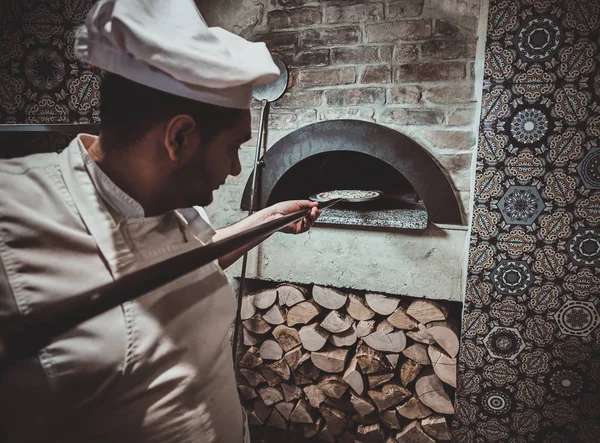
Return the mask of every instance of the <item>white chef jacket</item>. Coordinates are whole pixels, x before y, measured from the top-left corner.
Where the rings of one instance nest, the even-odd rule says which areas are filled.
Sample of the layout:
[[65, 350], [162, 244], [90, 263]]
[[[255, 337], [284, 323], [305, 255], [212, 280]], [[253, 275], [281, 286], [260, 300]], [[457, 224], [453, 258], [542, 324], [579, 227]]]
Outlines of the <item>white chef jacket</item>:
[[[85, 322], [55, 340], [35, 357], [12, 364], [0, 376], [0, 440], [8, 442], [226, 442], [240, 442], [243, 438], [243, 415], [236, 389], [228, 331], [235, 314], [234, 295], [217, 263], [211, 263], [144, 296]], [[16, 317], [26, 322], [29, 315], [76, 294], [111, 281], [132, 270], [210, 241], [215, 231], [191, 208], [145, 218], [141, 206], [116, 186], [94, 163], [78, 137], [60, 154], [42, 154], [0, 162], [0, 320]]]

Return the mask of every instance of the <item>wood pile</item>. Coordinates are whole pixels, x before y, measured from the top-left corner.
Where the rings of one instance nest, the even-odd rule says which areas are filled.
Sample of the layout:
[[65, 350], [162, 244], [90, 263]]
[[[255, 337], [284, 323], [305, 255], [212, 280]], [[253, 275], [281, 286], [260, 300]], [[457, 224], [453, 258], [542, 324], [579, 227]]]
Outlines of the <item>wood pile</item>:
[[375, 293], [355, 294], [315, 285], [310, 289], [284, 283], [276, 288], [245, 295], [242, 305], [243, 346], [241, 350], [239, 392], [247, 411], [250, 424], [293, 430], [304, 436], [328, 442], [433, 442], [450, 440], [449, 424], [454, 411], [453, 398], [456, 385], [456, 361], [459, 345], [458, 330], [448, 315], [448, 303], [427, 300], [407, 300]]

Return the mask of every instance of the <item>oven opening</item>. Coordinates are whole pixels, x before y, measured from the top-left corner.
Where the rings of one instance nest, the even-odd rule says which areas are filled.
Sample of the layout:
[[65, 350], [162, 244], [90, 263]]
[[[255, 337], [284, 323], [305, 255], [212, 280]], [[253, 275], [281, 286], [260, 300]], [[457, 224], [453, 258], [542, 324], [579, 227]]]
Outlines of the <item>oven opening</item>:
[[[325, 211], [319, 219], [321, 225], [342, 225], [353, 228], [386, 229], [411, 229], [424, 230], [429, 223], [459, 225], [463, 223], [459, 202], [449, 181], [441, 167], [423, 147], [409, 137], [394, 130], [374, 123], [355, 120], [329, 120], [308, 125], [292, 132], [276, 142], [263, 156], [257, 178], [256, 210], [278, 202], [291, 199], [306, 199], [317, 193], [334, 190], [375, 190], [384, 192], [383, 198], [369, 202], [340, 204]], [[252, 175], [246, 184], [241, 203], [241, 209], [249, 209], [252, 184]]]
[[279, 180], [269, 196], [268, 205], [291, 199], [305, 199], [320, 192], [335, 190], [378, 190], [384, 193], [383, 197], [376, 200], [363, 203], [341, 203], [323, 213], [317, 223], [321, 225], [335, 225], [406, 229], [426, 229], [428, 220], [427, 211], [417, 192], [407, 179], [395, 168], [382, 160], [361, 152], [345, 151], [329, 151], [313, 155], [292, 166]]

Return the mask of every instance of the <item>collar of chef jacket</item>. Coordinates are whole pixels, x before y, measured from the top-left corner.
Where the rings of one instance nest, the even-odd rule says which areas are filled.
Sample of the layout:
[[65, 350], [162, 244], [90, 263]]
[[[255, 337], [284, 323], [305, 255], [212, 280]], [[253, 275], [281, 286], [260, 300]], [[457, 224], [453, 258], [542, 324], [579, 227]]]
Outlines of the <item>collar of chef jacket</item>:
[[[105, 203], [111, 215], [117, 221], [129, 220], [133, 222], [145, 219], [145, 214], [142, 205], [116, 185], [101, 169], [94, 161], [89, 154], [81, 138], [83, 136], [94, 138], [98, 136], [83, 134], [81, 134], [76, 137], [78, 147], [87, 171], [97, 192]], [[206, 211], [201, 206], [194, 206], [194, 207], [178, 209], [175, 213], [180, 223], [190, 232], [203, 244], [209, 243], [216, 233], [210, 224]]]

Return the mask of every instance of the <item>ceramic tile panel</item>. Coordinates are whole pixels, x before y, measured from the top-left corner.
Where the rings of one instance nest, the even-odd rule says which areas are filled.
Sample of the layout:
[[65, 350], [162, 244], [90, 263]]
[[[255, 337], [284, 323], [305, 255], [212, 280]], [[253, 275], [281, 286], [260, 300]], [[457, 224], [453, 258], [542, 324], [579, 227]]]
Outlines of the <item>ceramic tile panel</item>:
[[42, 1], [29, 0], [21, 2], [9, 0], [4, 5], [1, 29], [0, 72], [0, 123], [99, 123], [99, 86], [102, 74], [100, 70], [80, 62], [75, 58], [73, 48], [75, 27], [82, 23], [94, 0]]
[[600, 0], [490, 0], [483, 94], [468, 276], [460, 356], [454, 441], [462, 442], [597, 442], [600, 429], [600, 173]]

